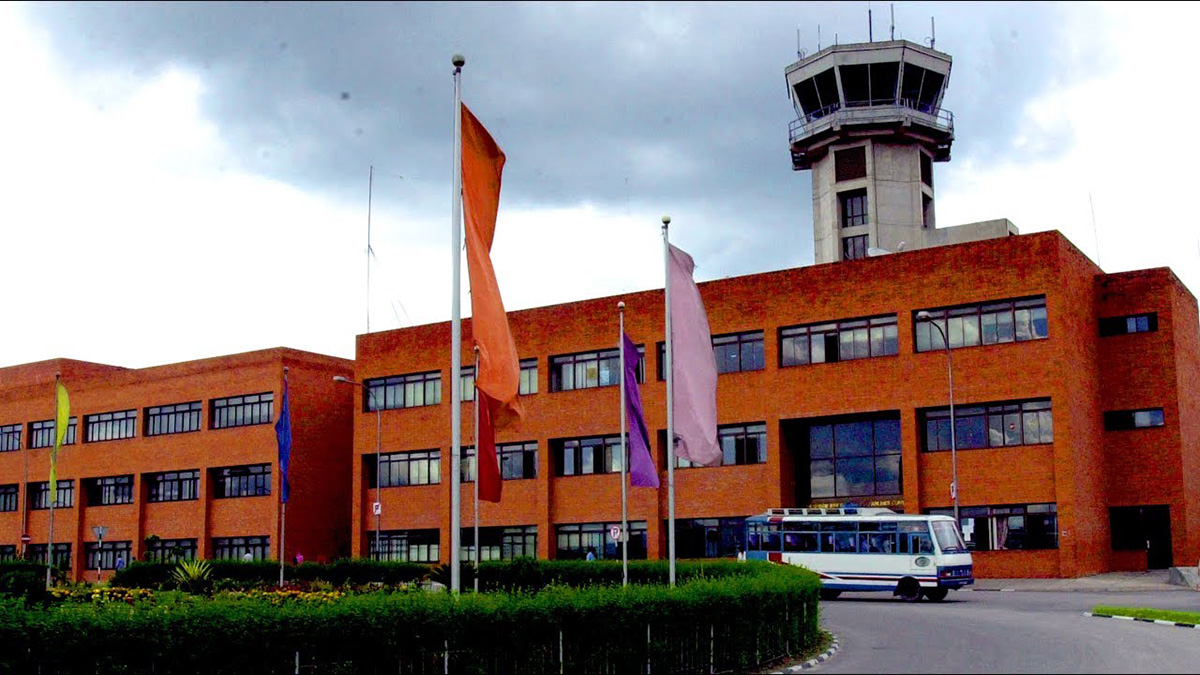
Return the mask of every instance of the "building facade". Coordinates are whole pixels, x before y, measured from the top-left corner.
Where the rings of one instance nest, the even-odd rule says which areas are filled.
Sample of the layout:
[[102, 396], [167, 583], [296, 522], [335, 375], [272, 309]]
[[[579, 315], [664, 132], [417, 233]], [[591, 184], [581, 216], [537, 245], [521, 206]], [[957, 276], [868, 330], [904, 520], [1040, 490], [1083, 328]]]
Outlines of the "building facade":
[[279, 415], [286, 368], [293, 433], [285, 556], [332, 559], [348, 554], [350, 412], [351, 396], [331, 380], [334, 375], [349, 376], [354, 370], [351, 361], [288, 349], [274, 349], [150, 368], [133, 369], [62, 359], [0, 369], [0, 559], [26, 554], [44, 558], [50, 534], [48, 481], [49, 449], [53, 447], [56, 373], [70, 394], [71, 419], [58, 462], [58, 499], [53, 517], [54, 560], [75, 580], [103, 578], [130, 560], [190, 558], [280, 558], [280, 515], [278, 455], [274, 426]]

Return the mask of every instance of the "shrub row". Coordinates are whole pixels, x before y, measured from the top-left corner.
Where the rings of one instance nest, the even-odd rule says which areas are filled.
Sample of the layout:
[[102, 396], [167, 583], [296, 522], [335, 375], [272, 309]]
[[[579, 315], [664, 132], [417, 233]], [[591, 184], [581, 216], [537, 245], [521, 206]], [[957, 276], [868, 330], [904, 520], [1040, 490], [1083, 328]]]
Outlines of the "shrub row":
[[351, 595], [331, 603], [274, 605], [254, 598], [208, 600], [177, 593], [164, 594], [158, 602], [133, 605], [53, 605], [47, 609], [25, 609], [11, 600], [0, 608], [0, 672], [85, 673], [293, 673], [297, 652], [303, 665], [318, 673], [440, 673], [447, 664], [454, 673], [645, 672], [683, 672], [740, 671], [799, 650], [817, 641], [817, 580], [811, 573], [791, 567], [746, 562], [739, 573], [694, 575], [674, 589], [659, 585], [577, 588], [556, 585], [536, 593], [447, 594], [416, 591]]
[[[325, 564], [311, 562], [285, 566], [285, 579], [293, 581], [324, 581], [336, 586], [353, 585], [357, 586], [380, 582], [390, 586], [424, 579], [430, 572], [430, 567], [424, 564], [401, 562], [384, 562], [367, 559], [344, 559]], [[240, 587], [277, 584], [279, 576], [279, 564], [273, 561], [256, 561], [210, 560], [212, 578], [218, 585]], [[173, 562], [134, 562], [113, 575], [109, 585], [133, 588], [165, 589], [173, 587], [171, 573], [177, 564]]]

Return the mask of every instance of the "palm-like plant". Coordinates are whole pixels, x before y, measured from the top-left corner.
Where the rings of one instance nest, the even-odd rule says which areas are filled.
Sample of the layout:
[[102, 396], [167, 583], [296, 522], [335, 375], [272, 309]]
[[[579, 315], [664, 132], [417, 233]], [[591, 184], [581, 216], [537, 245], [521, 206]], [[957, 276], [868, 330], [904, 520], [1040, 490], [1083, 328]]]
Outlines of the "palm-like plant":
[[172, 571], [172, 579], [179, 589], [191, 593], [207, 593], [211, 588], [211, 566], [207, 560], [181, 560]]

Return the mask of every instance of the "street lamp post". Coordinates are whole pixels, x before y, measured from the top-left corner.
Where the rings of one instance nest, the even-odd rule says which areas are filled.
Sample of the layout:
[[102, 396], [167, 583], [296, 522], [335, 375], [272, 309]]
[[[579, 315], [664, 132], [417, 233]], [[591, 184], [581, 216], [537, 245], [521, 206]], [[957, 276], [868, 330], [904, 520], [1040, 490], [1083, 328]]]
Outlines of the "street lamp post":
[[377, 422], [376, 445], [376, 499], [372, 507], [376, 518], [375, 537], [376, 554], [381, 561], [383, 558], [381, 543], [381, 514], [382, 510], [381, 491], [382, 484], [381, 467], [381, 416], [382, 406], [376, 401], [374, 391], [360, 382], [354, 381], [342, 376], [334, 376], [333, 381], [349, 384], [363, 388], [368, 396], [369, 405], [375, 408]]
[[916, 316], [917, 320], [928, 324], [937, 330], [943, 341], [946, 353], [949, 393], [949, 406], [951, 441], [952, 481], [950, 486], [956, 526], [961, 528], [961, 522], [959, 518], [959, 502], [957, 482], [956, 433], [956, 421], [954, 412], [953, 380], [951, 351], [946, 332], [942, 328], [932, 317], [928, 311], [919, 311]]
[[108, 530], [108, 526], [98, 525], [94, 525], [92, 530], [98, 541], [96, 560], [97, 565], [96, 578], [96, 583], [99, 584], [101, 572], [103, 556], [103, 539]]

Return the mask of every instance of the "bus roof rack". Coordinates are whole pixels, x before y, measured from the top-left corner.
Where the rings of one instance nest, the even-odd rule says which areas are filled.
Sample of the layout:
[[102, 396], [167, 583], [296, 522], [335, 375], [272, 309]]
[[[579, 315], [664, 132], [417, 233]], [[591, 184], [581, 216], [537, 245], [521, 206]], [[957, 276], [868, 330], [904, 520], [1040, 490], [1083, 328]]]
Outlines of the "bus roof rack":
[[894, 514], [895, 512], [887, 508], [842, 507], [844, 508], [773, 508], [768, 510], [768, 515], [775, 516], [806, 516], [829, 515], [858, 515], [865, 516]]

